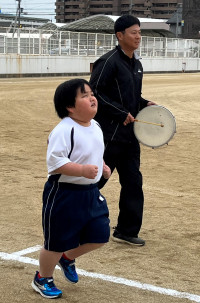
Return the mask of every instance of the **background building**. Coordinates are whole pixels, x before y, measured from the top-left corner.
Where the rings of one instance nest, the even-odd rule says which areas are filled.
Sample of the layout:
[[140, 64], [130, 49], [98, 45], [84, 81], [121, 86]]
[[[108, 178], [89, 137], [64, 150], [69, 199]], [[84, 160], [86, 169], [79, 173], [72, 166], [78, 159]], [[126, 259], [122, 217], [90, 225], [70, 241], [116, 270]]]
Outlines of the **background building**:
[[170, 0], [172, 1], [166, 0], [132, 0], [133, 4], [132, 6], [132, 10], [131, 10], [134, 15], [139, 17], [143, 17], [163, 19], [169, 19], [177, 9], [177, 5], [183, 2], [181, 1], [183, 0]]
[[184, 38], [195, 39], [200, 39], [200, 0], [183, 0], [183, 14], [182, 18], [184, 23], [182, 34], [183, 39]]
[[179, 38], [182, 37], [182, 30], [183, 26], [182, 17], [182, 4], [178, 4], [177, 9], [173, 14], [169, 20], [166, 23], [170, 25], [170, 30], [173, 34], [174, 32], [175, 37]]
[[182, 3], [183, 0], [120, 0], [85, 0], [81, 1], [73, 0], [57, 0], [55, 4], [56, 6], [56, 22], [61, 23], [66, 23], [70, 22], [86, 17], [93, 15], [99, 14], [114, 15], [119, 16], [123, 14], [133, 14], [138, 17], [149, 18], [169, 19], [177, 9], [177, 4]]
[[41, 26], [51, 21], [49, 19], [32, 17], [24, 16], [20, 16], [20, 19], [18, 15], [4, 14], [0, 13], [0, 27], [4, 27], [17, 28], [23, 27], [33, 28]]

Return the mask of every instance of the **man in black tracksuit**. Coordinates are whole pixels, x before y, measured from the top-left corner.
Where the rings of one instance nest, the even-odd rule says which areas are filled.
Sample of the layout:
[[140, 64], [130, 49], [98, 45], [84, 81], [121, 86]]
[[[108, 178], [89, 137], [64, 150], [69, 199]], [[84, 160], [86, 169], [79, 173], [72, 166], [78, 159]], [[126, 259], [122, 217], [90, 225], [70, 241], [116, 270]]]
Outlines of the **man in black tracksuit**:
[[[95, 118], [100, 124], [104, 134], [105, 146], [104, 160], [111, 169], [112, 172], [116, 168], [119, 175], [119, 181], [121, 185], [121, 190], [119, 204], [119, 212], [118, 223], [113, 234], [113, 240], [141, 246], [145, 244], [144, 240], [138, 237], [142, 222], [144, 200], [142, 186], [142, 176], [140, 170], [140, 145], [133, 132], [133, 126], [134, 118], [141, 109], [149, 105], [156, 104], [141, 97], [143, 70], [141, 63], [133, 52], [139, 47], [141, 37], [140, 26], [140, 22], [136, 17], [129, 15], [123, 15], [116, 20], [115, 25], [115, 31], [119, 44], [115, 49], [102, 56], [94, 63], [90, 83], [98, 100], [98, 111]], [[100, 189], [104, 186], [107, 180], [102, 178], [99, 183]]]

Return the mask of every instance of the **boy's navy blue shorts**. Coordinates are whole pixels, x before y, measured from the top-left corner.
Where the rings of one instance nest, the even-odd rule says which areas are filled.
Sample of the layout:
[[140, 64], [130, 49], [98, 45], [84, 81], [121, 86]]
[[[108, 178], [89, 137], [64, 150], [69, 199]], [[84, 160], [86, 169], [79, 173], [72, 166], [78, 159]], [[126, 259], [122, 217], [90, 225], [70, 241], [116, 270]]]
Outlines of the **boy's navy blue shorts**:
[[47, 250], [59, 252], [63, 252], [77, 247], [80, 245], [87, 243], [105, 243], [109, 241], [110, 231], [109, 222], [109, 213], [106, 201], [99, 191], [97, 184], [85, 185], [80, 185], [64, 183], [48, 180], [44, 186], [42, 218], [44, 237], [44, 246]]

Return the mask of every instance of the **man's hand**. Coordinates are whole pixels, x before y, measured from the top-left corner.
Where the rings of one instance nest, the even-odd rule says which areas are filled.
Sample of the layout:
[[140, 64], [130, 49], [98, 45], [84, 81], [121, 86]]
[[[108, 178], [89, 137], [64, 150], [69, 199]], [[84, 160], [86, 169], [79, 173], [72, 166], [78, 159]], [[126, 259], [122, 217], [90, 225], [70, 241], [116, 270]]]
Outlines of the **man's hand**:
[[157, 104], [151, 101], [150, 100], [147, 104], [147, 106], [156, 105], [157, 105]]
[[134, 118], [129, 112], [126, 119], [123, 123], [124, 125], [125, 126], [130, 123], [133, 122], [134, 122]]
[[109, 179], [111, 175], [111, 170], [104, 162], [103, 167], [103, 176], [105, 179]]

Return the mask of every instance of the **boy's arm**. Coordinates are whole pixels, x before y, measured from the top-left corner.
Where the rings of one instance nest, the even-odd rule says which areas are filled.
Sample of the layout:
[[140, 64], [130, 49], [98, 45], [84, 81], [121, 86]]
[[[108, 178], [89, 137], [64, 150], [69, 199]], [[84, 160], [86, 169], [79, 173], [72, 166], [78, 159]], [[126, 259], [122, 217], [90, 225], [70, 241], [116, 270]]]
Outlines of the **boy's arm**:
[[66, 164], [65, 164], [52, 172], [50, 173], [53, 174], [61, 174], [71, 176], [75, 176], [80, 177], [82, 176], [86, 178], [93, 179], [97, 176], [98, 172], [98, 168], [96, 165], [92, 165], [86, 164], [84, 165], [76, 163], [70, 162]]

